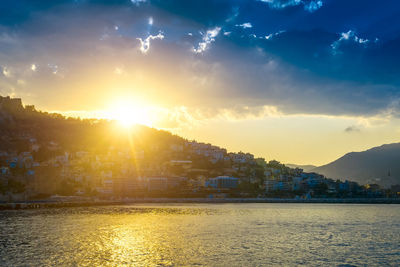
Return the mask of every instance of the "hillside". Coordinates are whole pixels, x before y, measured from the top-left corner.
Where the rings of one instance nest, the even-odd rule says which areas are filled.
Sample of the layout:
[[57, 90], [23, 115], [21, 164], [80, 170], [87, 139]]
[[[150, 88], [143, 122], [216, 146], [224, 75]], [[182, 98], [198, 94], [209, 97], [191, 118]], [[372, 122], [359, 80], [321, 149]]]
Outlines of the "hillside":
[[265, 168], [269, 166], [264, 159], [255, 159], [251, 153], [229, 153], [226, 149], [209, 144], [188, 140], [165, 131], [138, 125], [125, 129], [115, 121], [91, 119], [87, 120], [65, 117], [59, 114], [37, 111], [33, 106], [23, 105], [20, 98], [0, 97], [0, 201], [8, 198], [8, 194], [18, 194], [29, 191], [29, 197], [57, 195], [104, 195], [108, 196], [125, 194], [132, 195], [154, 194], [153, 190], [164, 195], [184, 196], [188, 194], [199, 194], [203, 196], [209, 194], [205, 179], [231, 175], [240, 180], [241, 193], [255, 195], [261, 193]]
[[[107, 198], [128, 196], [133, 197], [207, 197], [211, 195], [237, 197], [256, 197], [260, 196], [279, 197], [381, 197], [385, 192], [375, 187], [371, 188], [361, 186], [356, 183], [336, 181], [315, 173], [307, 173], [300, 169], [294, 169], [274, 160], [266, 162], [264, 158], [255, 158], [253, 154], [240, 152], [234, 153], [214, 145], [188, 140], [167, 132], [143, 126], [134, 126], [128, 129], [122, 128], [113, 121], [92, 119], [84, 120], [38, 111], [33, 106], [23, 105], [21, 99], [0, 96], [0, 201], [6, 201], [26, 199], [42, 199], [53, 195], [98, 197]], [[394, 167], [395, 161], [386, 159], [384, 162]], [[398, 148], [392, 158], [398, 159]], [[392, 173], [398, 175], [398, 169], [392, 168]], [[379, 155], [369, 161], [378, 161]], [[354, 162], [349, 166], [357, 166]], [[373, 164], [365, 163], [367, 167]], [[366, 167], [355, 167], [362, 169]]]
[[[106, 120], [70, 118], [65, 117], [59, 114], [37, 111], [34, 106], [28, 105], [23, 106], [20, 98], [0, 97], [0, 151], [10, 151], [21, 152], [29, 150], [33, 139], [40, 147], [38, 154], [39, 158], [47, 157], [51, 154], [64, 154], [64, 150], [72, 152], [85, 150], [93, 152], [106, 151], [109, 147], [120, 148], [125, 148], [134, 142], [136, 148], [140, 148], [153, 146], [162, 147], [172, 144], [183, 144], [185, 140], [168, 132], [138, 125], [135, 129], [134, 133], [129, 134], [116, 127], [115, 122]], [[54, 149], [51, 144], [56, 144], [57, 149]]]
[[347, 179], [356, 181], [362, 184], [371, 183], [377, 183], [384, 186], [389, 186], [393, 184], [400, 184], [400, 143], [394, 143], [392, 144], [387, 144], [364, 151], [360, 152], [351, 152], [336, 160], [326, 165], [318, 167], [312, 170], [313, 171], [335, 179]]

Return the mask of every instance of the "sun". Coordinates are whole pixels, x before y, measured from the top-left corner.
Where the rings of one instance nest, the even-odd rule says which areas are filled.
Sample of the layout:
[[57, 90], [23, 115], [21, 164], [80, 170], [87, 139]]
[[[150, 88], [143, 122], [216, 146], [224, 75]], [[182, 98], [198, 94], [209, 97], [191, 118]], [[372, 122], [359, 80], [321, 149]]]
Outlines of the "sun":
[[109, 113], [108, 118], [112, 120], [116, 120], [122, 127], [128, 128], [138, 124], [141, 125], [152, 126], [152, 121], [149, 115], [148, 108], [135, 102], [131, 101], [118, 101], [112, 105], [108, 113]]

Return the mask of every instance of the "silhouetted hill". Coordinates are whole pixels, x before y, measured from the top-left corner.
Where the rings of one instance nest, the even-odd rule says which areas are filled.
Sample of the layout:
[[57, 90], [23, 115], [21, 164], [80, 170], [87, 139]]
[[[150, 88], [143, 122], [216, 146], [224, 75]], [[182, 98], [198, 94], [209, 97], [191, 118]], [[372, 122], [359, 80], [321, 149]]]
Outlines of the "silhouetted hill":
[[345, 179], [356, 181], [362, 184], [371, 183], [377, 183], [384, 186], [387, 186], [400, 183], [400, 143], [395, 143], [391, 144], [387, 144], [361, 152], [351, 152], [336, 160], [326, 165], [315, 168], [312, 171], [319, 173], [331, 178], [344, 180]]
[[27, 151], [30, 144], [30, 139], [34, 138], [41, 147], [41, 151], [45, 151], [48, 144], [56, 143], [59, 148], [57, 151], [62, 154], [64, 150], [73, 151], [78, 151], [82, 150], [95, 151], [104, 151], [111, 146], [114, 147], [128, 147], [134, 144], [136, 148], [140, 147], [144, 147], [148, 148], [156, 146], [160, 148], [174, 144], [183, 144], [185, 140], [168, 132], [151, 128], [145, 126], [137, 125], [132, 133], [128, 133], [115, 125], [115, 121], [91, 119], [84, 119], [65, 117], [59, 114], [37, 111], [34, 106], [30, 105], [23, 106], [20, 98], [0, 97], [0, 150], [10, 150], [20, 152]]

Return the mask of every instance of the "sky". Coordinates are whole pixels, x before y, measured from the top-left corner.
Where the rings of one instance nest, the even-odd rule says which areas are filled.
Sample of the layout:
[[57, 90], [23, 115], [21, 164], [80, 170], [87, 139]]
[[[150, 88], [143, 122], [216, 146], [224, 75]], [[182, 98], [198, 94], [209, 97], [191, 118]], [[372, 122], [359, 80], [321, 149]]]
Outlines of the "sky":
[[0, 95], [20, 96], [25, 104], [33, 104], [40, 110], [59, 112], [68, 116], [111, 118], [118, 117], [118, 112], [130, 113], [133, 121], [169, 131], [186, 138], [214, 144], [235, 152], [246, 151], [269, 160], [274, 159], [287, 163], [323, 165], [351, 151], [361, 151], [377, 145], [400, 142], [400, 2], [396, 0], [213, 0], [192, 1], [177, 0], [1, 0], [0, 5]]

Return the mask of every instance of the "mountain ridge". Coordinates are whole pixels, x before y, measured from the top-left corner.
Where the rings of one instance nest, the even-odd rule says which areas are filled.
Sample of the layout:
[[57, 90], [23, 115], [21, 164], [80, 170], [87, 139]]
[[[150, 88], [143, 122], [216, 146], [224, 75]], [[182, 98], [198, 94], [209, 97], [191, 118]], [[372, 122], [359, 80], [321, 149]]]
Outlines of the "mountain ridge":
[[331, 178], [345, 180], [343, 179], [353, 180], [362, 183], [376, 183], [384, 186], [388, 186], [400, 183], [400, 142], [396, 143], [384, 144], [383, 145], [371, 148], [364, 151], [356, 152], [350, 152], [346, 154], [334, 161], [325, 165], [314, 168], [312, 171], [319, 173]]

